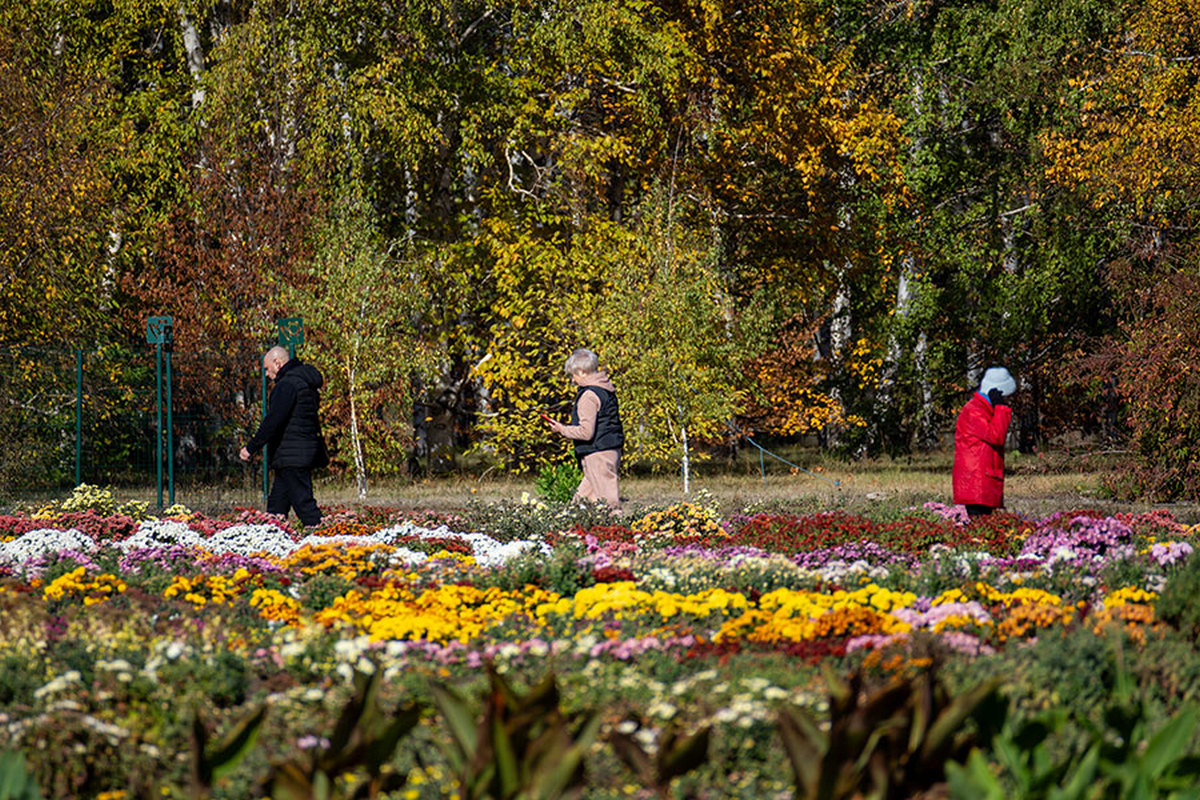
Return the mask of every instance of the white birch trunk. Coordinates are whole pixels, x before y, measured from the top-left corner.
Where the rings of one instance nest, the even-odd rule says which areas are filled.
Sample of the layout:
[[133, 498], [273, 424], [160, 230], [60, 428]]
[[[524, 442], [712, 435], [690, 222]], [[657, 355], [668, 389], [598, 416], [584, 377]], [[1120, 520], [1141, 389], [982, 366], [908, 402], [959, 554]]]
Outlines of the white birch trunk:
[[921, 403], [917, 427], [918, 447], [926, 451], [931, 450], [938, 445], [938, 437], [934, 422], [933, 407], [933, 391], [926, 367], [928, 347], [927, 334], [923, 331], [919, 334], [914, 350], [914, 356], [921, 395]]
[[682, 425], [681, 429], [682, 453], [682, 465], [683, 491], [685, 496], [690, 493], [690, 464], [688, 439], [686, 425]]
[[[894, 395], [896, 376], [900, 363], [904, 357], [904, 348], [900, 338], [893, 333], [888, 340], [888, 353], [878, 395], [880, 403], [885, 406], [890, 404]], [[894, 309], [896, 318], [902, 321], [907, 320], [911, 312], [912, 292], [910, 277], [914, 268], [914, 257], [910, 254], [903, 258], [900, 273], [898, 277]]]
[[180, 22], [187, 66], [193, 81], [194, 86], [192, 94], [192, 109], [196, 110], [203, 104], [205, 97], [205, 91], [201, 83], [201, 77], [205, 68], [203, 51], [198, 31], [187, 15], [185, 9], [181, 6], [178, 11]]
[[[830, 323], [830, 370], [835, 371], [843, 369], [845, 365], [844, 355], [851, 336], [851, 322], [849, 312], [850, 298], [849, 289], [842, 275], [838, 274], [838, 289], [833, 301], [833, 311]], [[838, 446], [839, 438], [839, 425], [826, 425], [826, 447], [832, 448]], [[840, 407], [844, 401], [839, 390], [835, 385], [830, 392], [830, 397]]]
[[351, 445], [354, 458], [359, 499], [365, 498], [367, 494], [367, 487], [364, 454], [357, 419], [357, 409], [355, 400], [356, 388], [356, 371], [353, 360], [353, 356], [347, 356], [348, 397], [349, 401]]

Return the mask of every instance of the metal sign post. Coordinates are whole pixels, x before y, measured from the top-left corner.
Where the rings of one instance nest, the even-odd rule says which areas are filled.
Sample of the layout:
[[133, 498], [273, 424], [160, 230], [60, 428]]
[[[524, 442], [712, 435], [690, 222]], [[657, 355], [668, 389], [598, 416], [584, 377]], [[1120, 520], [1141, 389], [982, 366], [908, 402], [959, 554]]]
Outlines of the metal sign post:
[[[304, 332], [303, 321], [301, 317], [289, 317], [277, 319], [278, 336], [277, 340], [279, 345], [287, 347], [289, 352], [289, 358], [294, 358], [296, 346], [304, 343]], [[268, 447], [264, 444], [263, 453], [263, 503], [267, 503], [269, 492]], [[268, 379], [264, 367], [262, 371], [262, 417], [264, 420], [267, 412], [267, 397]]]
[[304, 343], [304, 326], [301, 316], [277, 319], [279, 345], [289, 348], [289, 358], [294, 358], [296, 346]]
[[83, 354], [82, 349], [76, 349], [76, 405], [75, 426], [76, 430], [75, 441], [76, 448], [75, 459], [75, 483], [78, 487], [82, 482], [82, 419], [83, 397]]
[[175, 505], [173, 420], [172, 388], [173, 384], [172, 362], [173, 346], [173, 325], [168, 325], [164, 332], [164, 340], [162, 346], [165, 359], [166, 381], [165, 391], [167, 455], [167, 470], [168, 502], [171, 507]]
[[173, 319], [169, 316], [151, 316], [147, 322], [147, 342], [156, 346], [156, 401], [157, 411], [156, 444], [157, 478], [157, 504], [159, 509], [163, 509], [163, 345], [173, 341], [172, 330]]

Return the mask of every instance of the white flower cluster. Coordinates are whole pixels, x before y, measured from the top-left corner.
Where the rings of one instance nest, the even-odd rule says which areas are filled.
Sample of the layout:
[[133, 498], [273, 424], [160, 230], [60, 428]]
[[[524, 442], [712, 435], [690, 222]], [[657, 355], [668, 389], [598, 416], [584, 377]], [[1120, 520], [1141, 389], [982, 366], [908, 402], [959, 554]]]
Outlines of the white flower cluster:
[[196, 546], [202, 544], [204, 538], [190, 529], [186, 522], [165, 519], [143, 521], [133, 535], [123, 541], [117, 543], [118, 547], [125, 551], [143, 548], [163, 548], [175, 546]]
[[[459, 540], [469, 545], [478, 564], [494, 567], [530, 549], [537, 549], [544, 554], [550, 554], [550, 547], [543, 542], [524, 540], [502, 543], [483, 533], [458, 533], [442, 525], [430, 530], [409, 521], [362, 536], [329, 536], [311, 535], [295, 541], [291, 534], [272, 524], [244, 524], [228, 527], [205, 538], [191, 529], [186, 522], [168, 519], [143, 521], [133, 535], [114, 545], [124, 551], [144, 548], [197, 547], [216, 554], [231, 553], [246, 555], [264, 553], [283, 558], [303, 546], [383, 544], [396, 547], [390, 558], [392, 563], [414, 565], [428, 560], [426, 554], [395, 544], [404, 538]], [[98, 548], [93, 538], [76, 530], [38, 529], [7, 543], [0, 543], [0, 563], [19, 564], [50, 553], [71, 550], [90, 553]]]
[[299, 547], [289, 534], [277, 526], [270, 524], [243, 524], [229, 527], [215, 533], [209, 539], [201, 541], [201, 546], [213, 553], [234, 553], [242, 555], [265, 553], [279, 557], [287, 556]]
[[873, 580], [884, 580], [891, 574], [887, 567], [879, 565], [873, 565], [864, 559], [849, 561], [841, 559], [833, 559], [820, 567], [809, 571], [813, 575], [824, 581], [833, 582], [843, 582], [863, 577]]
[[96, 542], [90, 537], [76, 529], [72, 528], [67, 530], [41, 529], [30, 531], [11, 541], [0, 545], [0, 562], [16, 565], [47, 554], [67, 550], [89, 553], [96, 549]]
[[[424, 528], [408, 521], [399, 525], [382, 529], [366, 537], [357, 537], [360, 541], [365, 540], [391, 544], [403, 537], [414, 537], [420, 539], [448, 539], [462, 541], [470, 546], [477, 563], [486, 566], [497, 566], [528, 550], [536, 548], [548, 556], [552, 550], [547, 544], [528, 540], [518, 540], [506, 543], [502, 543], [483, 533], [457, 533], [443, 525], [432, 529]], [[412, 564], [411, 556], [420, 555], [405, 549], [400, 559]]]

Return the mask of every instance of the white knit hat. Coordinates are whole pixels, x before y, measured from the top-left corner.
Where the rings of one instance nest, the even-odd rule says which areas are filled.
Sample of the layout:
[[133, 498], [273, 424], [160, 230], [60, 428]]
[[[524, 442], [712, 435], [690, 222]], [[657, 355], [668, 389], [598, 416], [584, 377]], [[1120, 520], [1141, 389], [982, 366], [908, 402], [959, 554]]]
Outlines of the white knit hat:
[[980, 383], [979, 392], [986, 396], [992, 388], [996, 388], [1005, 396], [1010, 396], [1014, 394], [1017, 388], [1016, 383], [1009, 371], [1005, 367], [994, 366], [986, 370]]

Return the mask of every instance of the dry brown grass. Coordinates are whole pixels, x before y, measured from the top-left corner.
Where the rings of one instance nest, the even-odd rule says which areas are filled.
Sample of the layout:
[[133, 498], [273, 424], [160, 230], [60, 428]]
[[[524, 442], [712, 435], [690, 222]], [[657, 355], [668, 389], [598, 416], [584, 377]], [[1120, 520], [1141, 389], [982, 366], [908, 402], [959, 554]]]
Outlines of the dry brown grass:
[[[802, 451], [787, 454], [803, 471], [767, 460], [765, 481], [756, 454], [734, 465], [702, 464], [692, 478], [691, 492], [704, 490], [712, 494], [726, 513], [751, 507], [864, 510], [883, 505], [894, 508], [917, 506], [927, 501], [950, 502], [952, 453], [938, 453], [905, 459], [877, 459], [852, 462], [834, 460], [816, 452]], [[1104, 498], [1103, 477], [1125, 465], [1120, 454], [1086, 458], [1064, 453], [1032, 457], [1010, 452], [1007, 465], [1006, 499], [1009, 510], [1040, 516], [1065, 509], [1094, 508], [1111, 512], [1168, 507], [1182, 522], [1200, 522], [1200, 505], [1115, 502]], [[379, 505], [449, 511], [466, 509], [471, 503], [518, 499], [524, 493], [535, 494], [533, 476], [508, 476], [491, 471], [483, 475], [457, 474], [416, 481], [392, 480], [372, 482], [365, 498], [359, 498], [353, 481], [329, 476], [317, 481], [316, 494], [321, 505]], [[261, 487], [256, 479], [239, 488], [177, 487], [176, 501], [208, 513], [223, 513], [235, 507], [262, 507]], [[662, 505], [685, 497], [679, 474], [637, 474], [622, 477], [621, 492], [631, 509]], [[157, 500], [154, 487], [116, 492], [121, 499]]]

